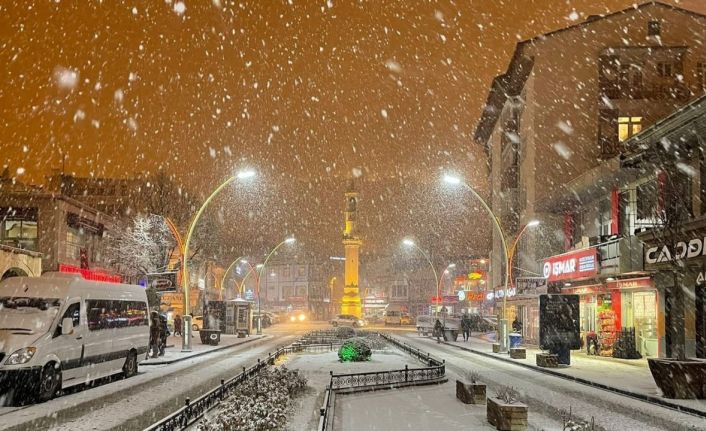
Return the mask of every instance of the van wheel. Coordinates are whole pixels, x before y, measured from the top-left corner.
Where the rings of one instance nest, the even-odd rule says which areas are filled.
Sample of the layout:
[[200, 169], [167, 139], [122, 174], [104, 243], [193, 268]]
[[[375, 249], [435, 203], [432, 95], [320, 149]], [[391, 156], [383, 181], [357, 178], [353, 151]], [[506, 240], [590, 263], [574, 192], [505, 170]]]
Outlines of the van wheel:
[[125, 363], [123, 367], [123, 373], [125, 378], [131, 377], [137, 374], [138, 370], [137, 356], [135, 351], [131, 350], [128, 354]]
[[195, 331], [199, 331], [199, 329], [197, 325], [195, 324], [192, 325], [192, 330]]
[[62, 376], [61, 375], [61, 371], [57, 365], [53, 361], [43, 367], [40, 377], [38, 398], [41, 403], [52, 399], [58, 392], [61, 387]]

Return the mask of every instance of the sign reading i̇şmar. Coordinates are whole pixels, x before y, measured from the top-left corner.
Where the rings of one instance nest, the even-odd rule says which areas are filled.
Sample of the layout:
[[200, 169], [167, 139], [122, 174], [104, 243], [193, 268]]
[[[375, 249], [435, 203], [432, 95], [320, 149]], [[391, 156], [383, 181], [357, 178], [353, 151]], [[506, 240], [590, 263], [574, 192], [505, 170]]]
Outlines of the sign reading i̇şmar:
[[598, 274], [599, 270], [597, 252], [595, 248], [589, 248], [551, 257], [545, 260], [543, 267], [543, 275], [549, 282], [569, 279], [573, 279], [590, 276]]

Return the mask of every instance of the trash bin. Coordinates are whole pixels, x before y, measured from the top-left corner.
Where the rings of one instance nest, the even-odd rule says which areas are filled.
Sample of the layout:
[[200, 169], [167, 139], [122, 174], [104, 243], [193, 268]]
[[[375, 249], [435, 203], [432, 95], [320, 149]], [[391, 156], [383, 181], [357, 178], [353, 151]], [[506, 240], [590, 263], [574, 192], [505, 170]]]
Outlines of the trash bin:
[[520, 346], [522, 342], [522, 335], [518, 333], [511, 333], [508, 335], [509, 339], [510, 348], [516, 348]]
[[221, 330], [202, 329], [200, 332], [200, 336], [202, 344], [214, 345], [218, 345], [220, 341], [220, 336]]

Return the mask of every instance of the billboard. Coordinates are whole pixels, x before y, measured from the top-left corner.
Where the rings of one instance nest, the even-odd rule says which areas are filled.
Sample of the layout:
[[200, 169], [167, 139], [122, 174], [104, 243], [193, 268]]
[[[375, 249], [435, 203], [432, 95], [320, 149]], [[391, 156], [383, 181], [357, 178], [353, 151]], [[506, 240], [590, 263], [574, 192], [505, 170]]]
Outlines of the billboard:
[[172, 271], [174, 272], [169, 272], [146, 274], [146, 287], [151, 287], [155, 289], [158, 293], [176, 292], [177, 286], [177, 271]]
[[544, 350], [551, 350], [554, 348], [563, 346], [572, 349], [580, 349], [580, 344], [579, 295], [563, 295], [543, 294], [539, 296], [540, 305], [539, 310], [539, 324], [540, 348]]

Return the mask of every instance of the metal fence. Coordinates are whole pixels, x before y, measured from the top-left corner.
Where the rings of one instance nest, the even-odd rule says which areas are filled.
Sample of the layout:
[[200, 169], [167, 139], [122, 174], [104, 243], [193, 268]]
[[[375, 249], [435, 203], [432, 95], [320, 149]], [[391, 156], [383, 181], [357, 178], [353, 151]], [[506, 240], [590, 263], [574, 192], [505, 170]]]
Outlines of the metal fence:
[[182, 430], [199, 420], [206, 412], [231, 395], [239, 384], [253, 377], [264, 368], [275, 363], [276, 360], [283, 355], [301, 351], [308, 347], [291, 345], [284, 347], [278, 348], [275, 352], [268, 355], [264, 360], [258, 359], [256, 364], [248, 368], [243, 367], [242, 372], [228, 380], [221, 380], [221, 384], [207, 393], [192, 401], [187, 397], [184, 406], [175, 412], [145, 429], [145, 431], [173, 431]]
[[320, 415], [318, 431], [325, 431], [332, 428], [333, 421], [333, 413], [336, 393], [345, 390], [367, 390], [387, 388], [392, 388], [399, 385], [411, 385], [426, 384], [441, 381], [445, 375], [445, 361], [432, 356], [428, 352], [424, 352], [386, 334], [378, 333], [382, 338], [429, 366], [424, 368], [409, 368], [406, 364], [404, 369], [373, 372], [346, 374], [331, 374], [330, 382], [326, 389], [323, 405], [320, 409]]

